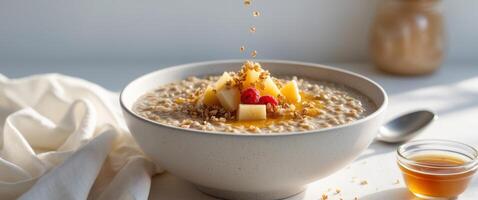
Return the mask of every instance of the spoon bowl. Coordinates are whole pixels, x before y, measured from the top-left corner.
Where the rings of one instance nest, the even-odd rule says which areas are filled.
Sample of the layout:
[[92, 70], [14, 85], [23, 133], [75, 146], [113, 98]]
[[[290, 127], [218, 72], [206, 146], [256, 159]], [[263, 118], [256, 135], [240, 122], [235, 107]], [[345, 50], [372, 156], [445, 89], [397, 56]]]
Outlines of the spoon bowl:
[[436, 114], [431, 111], [427, 110], [420, 110], [416, 111], [402, 115], [388, 122], [379, 128], [379, 133], [376, 139], [383, 142], [390, 143], [398, 143], [407, 141], [411, 139], [419, 134], [432, 122], [438, 118]]

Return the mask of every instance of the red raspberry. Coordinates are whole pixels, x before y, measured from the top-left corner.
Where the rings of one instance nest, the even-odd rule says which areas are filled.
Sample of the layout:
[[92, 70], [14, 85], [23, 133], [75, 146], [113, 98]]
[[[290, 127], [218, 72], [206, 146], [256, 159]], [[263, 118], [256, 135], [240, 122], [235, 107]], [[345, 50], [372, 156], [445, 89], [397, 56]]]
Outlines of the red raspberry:
[[241, 96], [241, 102], [245, 104], [257, 104], [259, 101], [260, 95], [258, 90], [252, 87], [250, 88], [248, 88], [242, 91]]
[[271, 104], [272, 106], [276, 106], [278, 105], [278, 101], [272, 96], [268, 95], [264, 96], [263, 96], [259, 98], [259, 104], [266, 104], [264, 105]]

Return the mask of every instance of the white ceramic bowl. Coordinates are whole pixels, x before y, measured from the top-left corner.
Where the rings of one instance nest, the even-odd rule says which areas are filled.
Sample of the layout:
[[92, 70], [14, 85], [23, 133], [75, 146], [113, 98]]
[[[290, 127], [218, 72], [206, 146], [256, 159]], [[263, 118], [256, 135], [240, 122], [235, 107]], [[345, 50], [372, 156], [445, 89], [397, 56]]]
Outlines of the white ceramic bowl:
[[280, 199], [300, 193], [308, 184], [331, 174], [345, 166], [356, 158], [372, 142], [381, 123], [383, 114], [387, 104], [387, 96], [385, 92], [378, 84], [363, 76], [343, 70], [310, 63], [283, 61], [259, 61], [262, 65], [274, 75], [285, 75], [303, 77], [340, 83], [356, 89], [369, 97], [379, 107], [376, 111], [364, 118], [349, 124], [320, 130], [296, 133], [261, 135], [246, 134], [242, 135], [217, 132], [205, 132], [159, 124], [139, 116], [132, 112], [132, 106], [140, 96], [160, 85], [184, 79], [190, 76], [219, 75], [225, 71], [238, 71], [243, 61], [234, 61], [218, 61], [189, 64], [171, 67], [153, 72], [143, 76], [133, 81], [122, 91], [120, 99], [127, 125], [137, 142], [147, 155], [155, 162], [171, 173], [196, 185], [203, 192], [219, 197], [229, 199]]

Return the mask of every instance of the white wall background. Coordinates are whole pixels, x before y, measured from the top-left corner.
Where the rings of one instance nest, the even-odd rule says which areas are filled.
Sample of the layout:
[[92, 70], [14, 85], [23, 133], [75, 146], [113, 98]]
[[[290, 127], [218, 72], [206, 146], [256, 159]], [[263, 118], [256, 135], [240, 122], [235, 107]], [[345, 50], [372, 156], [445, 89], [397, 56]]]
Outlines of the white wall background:
[[[251, 8], [245, 8], [240, 0], [75, 0], [0, 0], [0, 63], [51, 62], [73, 63], [77, 62], [140, 63], [180, 63], [203, 60], [235, 58], [247, 57], [239, 52], [240, 45], [244, 44], [259, 51], [259, 58], [271, 58], [323, 62], [367, 61], [367, 32], [377, 4], [385, 0], [255, 0]], [[467, 63], [478, 63], [478, 0], [444, 0], [444, 6], [449, 28], [449, 53], [448, 62]], [[263, 12], [263, 16], [256, 18], [251, 17], [251, 12], [256, 9]], [[253, 36], [247, 31], [250, 25], [257, 25], [257, 33]]]

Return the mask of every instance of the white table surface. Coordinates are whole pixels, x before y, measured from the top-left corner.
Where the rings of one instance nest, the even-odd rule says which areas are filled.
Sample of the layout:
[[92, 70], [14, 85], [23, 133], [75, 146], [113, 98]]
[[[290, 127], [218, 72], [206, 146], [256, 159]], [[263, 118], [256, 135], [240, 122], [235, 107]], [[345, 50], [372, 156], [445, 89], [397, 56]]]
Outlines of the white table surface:
[[[369, 65], [365, 64], [329, 64], [331, 65], [357, 72], [367, 76], [381, 84], [391, 97], [387, 117], [389, 118], [408, 111], [423, 108], [428, 108], [437, 112], [440, 118], [417, 138], [426, 138], [449, 139], [464, 142], [478, 147], [478, 65], [467, 65], [447, 64], [434, 75], [419, 77], [399, 77], [382, 74]], [[300, 196], [289, 198], [289, 200], [301, 199], [306, 200], [316, 200], [321, 198], [322, 194], [328, 194], [329, 199], [352, 199], [356, 196], [360, 199], [377, 200], [400, 200], [415, 199], [405, 188], [398, 169], [395, 163], [395, 150], [398, 146], [374, 143], [358, 158], [347, 167], [326, 178], [317, 181], [311, 184], [305, 193]], [[109, 89], [117, 91], [132, 79], [142, 74], [155, 70], [157, 65], [146, 64], [140, 65], [92, 65], [84, 64], [66, 65], [0, 64], [0, 72], [9, 77], [18, 77], [36, 73], [57, 72], [80, 77], [99, 84]], [[150, 196], [150, 200], [210, 200], [215, 199], [199, 192], [186, 182], [166, 173], [153, 178]], [[478, 199], [478, 176], [475, 176], [469, 188], [459, 199]], [[337, 187], [342, 191], [338, 196], [333, 194]], [[363, 180], [367, 180], [368, 184], [363, 186], [358, 183]], [[106, 79], [104, 73], [111, 74]], [[395, 185], [397, 178], [400, 183]], [[165, 64], [161, 66], [169, 66]]]
[[[386, 75], [376, 71], [367, 64], [339, 64], [340, 67], [366, 75], [381, 84], [386, 90], [390, 97], [390, 104], [387, 113], [388, 119], [401, 113], [416, 109], [428, 108], [438, 112], [439, 119], [427, 129], [417, 138], [437, 138], [461, 141], [478, 147], [478, 66], [464, 65], [447, 65], [431, 76], [408, 78], [410, 77], [398, 77]], [[328, 194], [329, 199], [352, 199], [357, 196], [360, 200], [399, 200], [416, 199], [405, 188], [398, 168], [395, 162], [395, 155], [396, 145], [387, 145], [379, 143], [373, 143], [363, 154], [347, 167], [324, 179], [316, 181], [310, 185], [304, 194], [288, 199], [319, 200], [323, 194]], [[187, 199], [210, 200], [215, 199], [199, 192], [191, 185], [184, 181], [177, 178], [170, 174], [163, 174], [153, 178], [150, 196], [150, 200], [183, 200]], [[478, 199], [478, 179], [476, 175], [469, 188], [459, 199]], [[366, 180], [368, 185], [359, 185], [361, 180]], [[334, 193], [338, 187], [341, 191], [337, 196]], [[394, 182], [399, 179], [398, 185]]]

